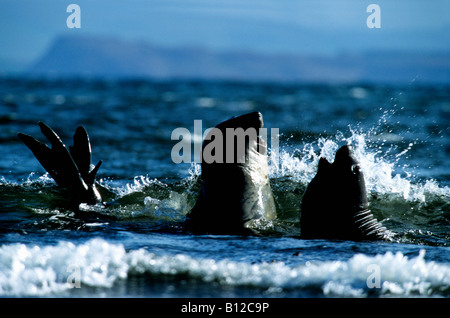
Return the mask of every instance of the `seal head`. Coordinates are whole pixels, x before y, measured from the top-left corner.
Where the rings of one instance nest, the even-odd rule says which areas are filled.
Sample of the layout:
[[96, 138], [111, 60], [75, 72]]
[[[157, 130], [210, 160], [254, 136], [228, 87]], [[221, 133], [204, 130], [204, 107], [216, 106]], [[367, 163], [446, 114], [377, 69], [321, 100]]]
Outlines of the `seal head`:
[[218, 234], [245, 234], [250, 232], [249, 227], [251, 221], [263, 218], [271, 219], [275, 217], [275, 205], [269, 182], [268, 173], [267, 149], [265, 143], [259, 135], [260, 130], [263, 126], [262, 113], [254, 112], [237, 117], [234, 117], [219, 124], [209, 132], [202, 145], [201, 182], [200, 194], [194, 207], [187, 216], [187, 228], [194, 232]]
[[306, 189], [302, 200], [300, 221], [301, 227], [301, 237], [306, 238], [345, 239], [353, 240], [376, 239], [383, 238], [386, 230], [374, 217], [369, 209], [364, 176], [359, 163], [355, 156], [353, 146], [347, 145], [340, 148], [336, 153], [334, 162], [330, 163], [324, 158], [320, 158], [317, 173]]

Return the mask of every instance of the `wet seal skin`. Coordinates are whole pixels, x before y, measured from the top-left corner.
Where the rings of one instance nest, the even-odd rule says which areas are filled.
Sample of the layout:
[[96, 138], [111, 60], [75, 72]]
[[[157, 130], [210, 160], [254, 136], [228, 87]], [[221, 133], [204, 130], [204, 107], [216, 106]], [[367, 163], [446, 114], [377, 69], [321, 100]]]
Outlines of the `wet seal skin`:
[[77, 207], [80, 203], [93, 204], [101, 203], [102, 199], [95, 185], [95, 178], [102, 161], [99, 161], [95, 167], [91, 169], [91, 147], [88, 135], [84, 127], [80, 126], [77, 128], [73, 138], [73, 146], [69, 147], [69, 152], [55, 131], [42, 122], [38, 122], [43, 134], [50, 142], [52, 147], [50, 148], [42, 142], [28, 135], [21, 133], [17, 135], [32, 152], [44, 168], [60, 187], [68, 189], [70, 194], [72, 203]]
[[[210, 149], [211, 144], [216, 140], [212, 135], [222, 135], [222, 143], [216, 143], [215, 155], [220, 154], [215, 161], [209, 162], [204, 156], [201, 165], [201, 189], [196, 204], [187, 216], [187, 226], [189, 230], [198, 233], [225, 234], [242, 234], [251, 233], [249, 227], [252, 221], [263, 218], [274, 219], [276, 214], [274, 201], [268, 177], [268, 169], [267, 150], [264, 141], [258, 136], [259, 130], [264, 127], [262, 113], [254, 112], [237, 117], [234, 117], [219, 124], [213, 129], [205, 139], [202, 146], [202, 154], [205, 155]], [[236, 138], [226, 133], [234, 130], [242, 132]], [[246, 150], [240, 152], [238, 148], [240, 143]], [[249, 133], [243, 136], [242, 131]]]
[[388, 231], [376, 219], [370, 211], [366, 191], [364, 175], [356, 158], [352, 146], [346, 144], [337, 151], [334, 162], [330, 163], [324, 158], [320, 159], [317, 173], [306, 189], [302, 200], [300, 221], [301, 229], [301, 237], [307, 239], [332, 239], [355, 240], [365, 240], [384, 239]]

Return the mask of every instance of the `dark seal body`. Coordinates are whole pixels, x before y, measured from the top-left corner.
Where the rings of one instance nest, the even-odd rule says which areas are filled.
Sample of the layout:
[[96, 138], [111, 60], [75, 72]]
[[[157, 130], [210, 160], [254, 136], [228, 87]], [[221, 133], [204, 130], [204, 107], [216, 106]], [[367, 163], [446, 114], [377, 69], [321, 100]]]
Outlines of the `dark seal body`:
[[[189, 230], [198, 233], [225, 234], [242, 234], [251, 233], [249, 226], [253, 220], [264, 218], [270, 219], [275, 217], [275, 205], [268, 177], [268, 165], [266, 147], [258, 135], [263, 125], [262, 115], [258, 112], [254, 112], [227, 120], [216, 126], [205, 139], [202, 146], [201, 181], [201, 189], [196, 204], [187, 216], [187, 226]], [[213, 141], [215, 143], [214, 152], [215, 158], [207, 158], [207, 149], [211, 150]], [[236, 137], [226, 134], [233, 130], [239, 132]], [[240, 141], [244, 151], [239, 152]], [[217, 141], [221, 134], [222, 142]], [[229, 155], [232, 148], [234, 155]]]
[[302, 200], [300, 221], [301, 227], [301, 237], [308, 239], [314, 238], [354, 240], [369, 240], [385, 238], [387, 231], [374, 217], [369, 209], [364, 176], [359, 164], [354, 154], [352, 147], [347, 145], [342, 147], [337, 151], [334, 162], [330, 163], [324, 158], [320, 159], [317, 173], [306, 189]]

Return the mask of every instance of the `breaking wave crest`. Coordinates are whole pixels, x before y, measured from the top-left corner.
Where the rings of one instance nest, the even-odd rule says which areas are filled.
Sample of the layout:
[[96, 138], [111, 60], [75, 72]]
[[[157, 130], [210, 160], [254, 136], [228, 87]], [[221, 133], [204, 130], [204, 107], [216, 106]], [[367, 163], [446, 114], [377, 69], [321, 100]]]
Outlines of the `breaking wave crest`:
[[408, 257], [399, 252], [395, 254], [388, 252], [382, 255], [369, 256], [362, 254], [357, 254], [345, 261], [309, 261], [302, 265], [290, 266], [282, 262], [241, 263], [237, 261], [194, 258], [186, 254], [168, 255], [160, 255], [150, 252], [143, 248], [127, 251], [122, 244], [113, 244], [101, 239], [93, 239], [81, 244], [61, 242], [54, 246], [30, 246], [22, 244], [11, 244], [0, 247], [0, 296], [37, 296], [68, 295], [72, 292], [82, 292], [83, 288], [99, 288], [109, 289], [131, 277], [140, 278], [150, 285], [163, 278], [176, 278], [180, 281], [191, 280], [207, 283], [218, 283], [224, 286], [243, 286], [265, 290], [269, 294], [275, 295], [286, 292], [299, 294], [318, 289], [326, 296], [363, 297], [373, 295], [390, 297], [395, 296], [449, 296], [450, 276], [450, 269], [449, 265], [426, 261], [424, 249], [417, 256]]

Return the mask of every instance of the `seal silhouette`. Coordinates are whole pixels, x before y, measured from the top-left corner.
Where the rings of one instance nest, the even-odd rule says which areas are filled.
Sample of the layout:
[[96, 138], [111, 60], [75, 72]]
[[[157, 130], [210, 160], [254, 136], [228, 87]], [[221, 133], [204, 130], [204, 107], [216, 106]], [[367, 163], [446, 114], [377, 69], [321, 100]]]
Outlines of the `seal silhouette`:
[[73, 146], [69, 147], [70, 153], [59, 137], [52, 128], [42, 122], [38, 122], [43, 134], [50, 142], [53, 147], [50, 148], [42, 142], [28, 135], [18, 132], [18, 136], [32, 152], [44, 168], [60, 187], [68, 189], [73, 203], [77, 205], [81, 203], [94, 204], [102, 202], [101, 196], [96, 187], [95, 182], [95, 178], [102, 161], [99, 161], [95, 167], [91, 169], [91, 147], [88, 135], [84, 127], [80, 126], [77, 128], [73, 138]]
[[[219, 124], [208, 134], [203, 143], [202, 148], [203, 159], [201, 163], [201, 189], [196, 204], [187, 216], [187, 224], [189, 229], [194, 232], [221, 234], [242, 234], [250, 232], [249, 227], [252, 221], [263, 218], [272, 219], [276, 217], [275, 205], [268, 175], [268, 162], [266, 145], [258, 134], [263, 125], [263, 116], [257, 111], [237, 117], [231, 118]], [[206, 151], [216, 139], [212, 139], [214, 135], [222, 136], [222, 142], [216, 144], [215, 154], [220, 153], [212, 163], [205, 159]], [[242, 133], [232, 135], [228, 133], [237, 130]], [[245, 149], [239, 154], [239, 143]]]
[[317, 173], [308, 186], [302, 198], [300, 223], [301, 227], [301, 237], [307, 239], [316, 238], [331, 239], [364, 240], [383, 239], [387, 234], [386, 228], [379, 223], [370, 211], [366, 190], [364, 175], [354, 153], [353, 147], [349, 145], [344, 145], [336, 153], [334, 162], [330, 163], [324, 158], [320, 158]]

